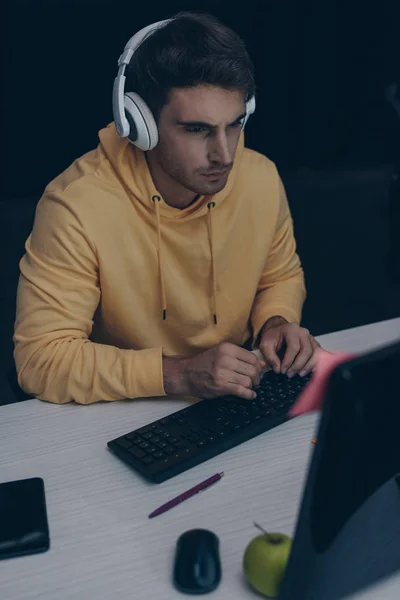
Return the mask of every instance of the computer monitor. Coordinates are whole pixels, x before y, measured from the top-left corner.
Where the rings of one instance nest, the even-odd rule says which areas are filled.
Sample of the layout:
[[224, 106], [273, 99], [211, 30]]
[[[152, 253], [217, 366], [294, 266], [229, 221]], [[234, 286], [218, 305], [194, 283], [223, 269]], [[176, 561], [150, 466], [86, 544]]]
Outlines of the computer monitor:
[[313, 449], [303, 493], [289, 562], [281, 589], [280, 600], [338, 600], [400, 570], [400, 488], [395, 476], [400, 472], [400, 342], [350, 359], [336, 367], [329, 378], [317, 434], [317, 441]]

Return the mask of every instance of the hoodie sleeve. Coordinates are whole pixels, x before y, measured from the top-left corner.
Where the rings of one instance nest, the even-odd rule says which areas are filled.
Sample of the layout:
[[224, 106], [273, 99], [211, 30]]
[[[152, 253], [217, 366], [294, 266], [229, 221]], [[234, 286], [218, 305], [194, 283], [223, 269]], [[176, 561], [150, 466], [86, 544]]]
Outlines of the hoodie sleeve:
[[71, 206], [58, 196], [47, 192], [38, 204], [33, 230], [25, 245], [26, 252], [20, 263], [20, 276], [17, 294], [16, 318], [14, 336], [14, 355], [20, 386], [27, 392], [43, 400], [60, 404], [72, 401], [81, 404], [87, 404], [102, 400], [110, 401], [127, 398], [164, 396], [162, 364], [162, 349], [130, 350], [94, 343], [88, 340], [92, 330], [94, 314], [100, 301], [98, 262], [94, 245], [88, 238], [79, 217]]
[[253, 331], [253, 345], [255, 344], [261, 329], [267, 320], [274, 316], [281, 316], [290, 322], [300, 323], [302, 310], [306, 295], [304, 275], [299, 257], [296, 252], [296, 244], [293, 229], [293, 223], [283, 183], [278, 174], [279, 194], [279, 210], [275, 234], [257, 290], [250, 317]]

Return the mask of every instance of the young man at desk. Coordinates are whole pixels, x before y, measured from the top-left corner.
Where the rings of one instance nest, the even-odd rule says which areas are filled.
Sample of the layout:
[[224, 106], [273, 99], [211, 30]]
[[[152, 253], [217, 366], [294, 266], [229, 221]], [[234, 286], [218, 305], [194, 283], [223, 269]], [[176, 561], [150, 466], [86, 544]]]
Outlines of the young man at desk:
[[27, 392], [48, 402], [87, 404], [102, 400], [177, 395], [210, 398], [228, 394], [251, 399], [265, 365], [243, 345], [250, 339], [252, 348], [259, 347], [267, 365], [288, 375], [308, 373], [314, 367], [317, 342], [299, 323], [305, 296], [304, 276], [296, 248], [287, 198], [275, 165], [263, 155], [244, 147], [243, 126], [253, 108], [255, 88], [252, 64], [241, 38], [209, 14], [182, 13], [150, 30], [136, 50], [126, 50], [121, 56], [113, 97], [114, 121], [99, 132], [99, 145], [70, 166], [47, 186], [37, 208], [35, 220], [20, 267], [14, 342], [19, 385]]

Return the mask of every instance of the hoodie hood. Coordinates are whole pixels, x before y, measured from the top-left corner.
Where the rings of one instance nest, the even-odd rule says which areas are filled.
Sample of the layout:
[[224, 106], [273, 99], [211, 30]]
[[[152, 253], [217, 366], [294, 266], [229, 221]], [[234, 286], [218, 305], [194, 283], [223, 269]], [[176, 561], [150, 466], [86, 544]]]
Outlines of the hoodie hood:
[[155, 196], [159, 197], [159, 214], [161, 220], [188, 220], [206, 215], [208, 211], [207, 204], [212, 200], [217, 208], [228, 196], [234, 184], [240, 164], [244, 148], [244, 130], [241, 131], [233, 165], [225, 186], [220, 192], [212, 195], [201, 195], [189, 207], [182, 209], [169, 206], [164, 200], [155, 186], [150, 173], [144, 152], [129, 142], [128, 138], [121, 138], [117, 132], [113, 121], [105, 128], [99, 131], [100, 148], [110, 163], [119, 181], [126, 190], [130, 197], [133, 197], [150, 211], [154, 213], [154, 201], [151, 199]]

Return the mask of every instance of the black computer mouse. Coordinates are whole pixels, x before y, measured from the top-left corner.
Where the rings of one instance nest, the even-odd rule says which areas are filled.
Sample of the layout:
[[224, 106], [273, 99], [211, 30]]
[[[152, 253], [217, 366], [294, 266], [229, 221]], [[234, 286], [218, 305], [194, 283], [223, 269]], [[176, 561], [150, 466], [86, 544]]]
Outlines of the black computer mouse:
[[216, 589], [220, 582], [221, 578], [221, 568], [219, 548], [219, 538], [212, 532], [205, 529], [193, 529], [185, 532], [177, 539], [173, 576], [174, 585], [180, 591], [189, 594], [201, 594], [208, 593]]

